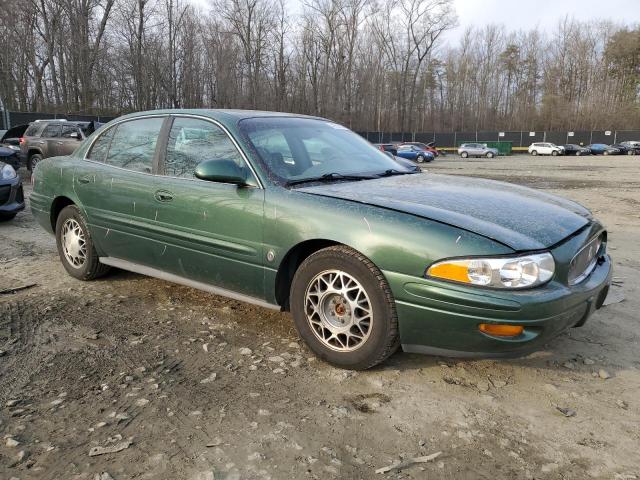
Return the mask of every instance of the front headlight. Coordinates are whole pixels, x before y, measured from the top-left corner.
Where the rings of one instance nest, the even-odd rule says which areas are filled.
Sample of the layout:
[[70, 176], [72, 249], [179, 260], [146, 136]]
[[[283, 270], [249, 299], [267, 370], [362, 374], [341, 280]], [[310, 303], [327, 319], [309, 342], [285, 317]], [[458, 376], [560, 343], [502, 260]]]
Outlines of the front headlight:
[[555, 269], [555, 263], [553, 257], [550, 253], [535, 254], [512, 257], [480, 258], [458, 259], [447, 260], [435, 263], [427, 269], [426, 276], [461, 283], [494, 288], [515, 289], [538, 286], [550, 280], [553, 276]]
[[0, 170], [0, 177], [2, 180], [6, 180], [15, 178], [17, 174], [15, 170], [11, 165], [7, 164]]

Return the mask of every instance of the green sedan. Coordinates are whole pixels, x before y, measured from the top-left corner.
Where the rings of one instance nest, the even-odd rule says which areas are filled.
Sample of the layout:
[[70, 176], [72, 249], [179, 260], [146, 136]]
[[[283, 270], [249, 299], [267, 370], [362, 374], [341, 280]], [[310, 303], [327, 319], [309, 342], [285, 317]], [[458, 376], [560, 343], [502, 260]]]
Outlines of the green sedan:
[[90, 137], [71, 155], [43, 160], [35, 172], [31, 208], [42, 227], [55, 234], [61, 263], [70, 275], [82, 280], [92, 280], [117, 267], [278, 310], [290, 311], [300, 336], [319, 357], [337, 366], [362, 370], [376, 365], [397, 350], [452, 356], [513, 356], [534, 350], [570, 327], [580, 326], [605, 300], [611, 277], [611, 261], [606, 252], [607, 232], [588, 210], [570, 200], [514, 185], [480, 179], [422, 173], [401, 165], [346, 128], [326, 119], [278, 113], [224, 110], [167, 110], [131, 114], [114, 120]]

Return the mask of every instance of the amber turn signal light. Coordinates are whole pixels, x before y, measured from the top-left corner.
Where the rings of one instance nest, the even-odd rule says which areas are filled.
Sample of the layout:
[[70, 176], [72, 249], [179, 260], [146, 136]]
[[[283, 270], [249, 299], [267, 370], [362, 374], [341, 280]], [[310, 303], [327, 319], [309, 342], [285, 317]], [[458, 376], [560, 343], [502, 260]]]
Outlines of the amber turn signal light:
[[504, 337], [514, 337], [519, 335], [523, 333], [524, 327], [522, 326], [511, 325], [503, 324], [479, 324], [479, 330], [489, 335]]

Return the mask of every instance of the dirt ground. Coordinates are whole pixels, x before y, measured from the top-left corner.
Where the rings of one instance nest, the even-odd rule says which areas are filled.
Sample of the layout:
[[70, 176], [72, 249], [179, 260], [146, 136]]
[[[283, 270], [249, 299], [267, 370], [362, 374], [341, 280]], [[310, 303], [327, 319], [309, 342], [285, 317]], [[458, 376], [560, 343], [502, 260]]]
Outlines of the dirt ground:
[[[341, 371], [316, 360], [298, 339], [288, 314], [274, 312], [139, 275], [116, 271], [100, 281], [84, 283], [67, 276], [57, 257], [54, 239], [36, 225], [28, 209], [10, 223], [0, 224], [0, 290], [14, 285], [37, 284], [14, 294], [0, 294], [0, 479], [305, 479], [356, 478], [465, 479], [640, 479], [640, 320], [640, 157], [515, 157], [464, 161], [451, 155], [426, 166], [427, 171], [492, 178], [517, 183], [563, 195], [585, 204], [608, 226], [610, 251], [616, 267], [611, 304], [598, 311], [583, 328], [573, 329], [527, 358], [508, 360], [459, 360], [398, 353], [380, 367], [364, 372]], [[435, 460], [380, 475], [375, 470], [401, 460], [442, 452]], [[123, 450], [99, 455], [103, 446]]]

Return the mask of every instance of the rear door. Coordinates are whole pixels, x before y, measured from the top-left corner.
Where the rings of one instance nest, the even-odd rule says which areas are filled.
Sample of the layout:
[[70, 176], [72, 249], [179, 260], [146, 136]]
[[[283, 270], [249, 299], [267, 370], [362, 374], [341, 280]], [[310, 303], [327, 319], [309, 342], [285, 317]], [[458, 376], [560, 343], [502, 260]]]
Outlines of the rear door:
[[206, 119], [175, 116], [169, 131], [165, 155], [160, 157], [159, 178], [154, 200], [157, 211], [157, 222], [164, 228], [155, 231], [157, 262], [157, 268], [194, 280], [259, 298], [264, 298], [263, 233], [264, 193], [263, 188], [200, 180], [194, 177], [195, 168], [201, 161], [219, 159], [232, 160], [250, 176], [253, 172], [234, 142], [221, 126]]
[[157, 189], [157, 179], [154, 174], [157, 163], [159, 139], [166, 116], [151, 116], [121, 122], [98, 134], [87, 154], [84, 164], [76, 168], [74, 185], [85, 212], [94, 241], [99, 248], [101, 256], [109, 256], [144, 265], [153, 265], [156, 261], [156, 245], [153, 240], [155, 231], [159, 228], [154, 194]]
[[60, 138], [55, 143], [54, 154], [57, 156], [64, 156], [69, 155], [75, 151], [81, 143], [83, 139], [83, 136], [79, 128], [75, 125], [63, 125]]

